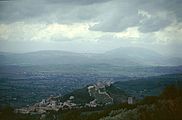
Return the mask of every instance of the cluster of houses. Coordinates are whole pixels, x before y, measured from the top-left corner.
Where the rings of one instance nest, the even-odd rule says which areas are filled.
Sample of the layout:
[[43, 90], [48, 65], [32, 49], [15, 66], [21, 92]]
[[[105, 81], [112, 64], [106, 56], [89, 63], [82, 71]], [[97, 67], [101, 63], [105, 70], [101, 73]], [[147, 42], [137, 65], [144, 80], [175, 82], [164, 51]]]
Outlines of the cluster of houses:
[[68, 100], [64, 102], [60, 102], [60, 96], [55, 96], [57, 97], [50, 96], [52, 97], [47, 98], [49, 99], [44, 99], [40, 102], [33, 105], [34, 106], [25, 107], [27, 108], [16, 109], [16, 112], [27, 114], [30, 113], [42, 114], [46, 112], [47, 111], [52, 111], [50, 110], [56, 111], [60, 110], [76, 108], [78, 106], [74, 103], [72, 103], [72, 99], [74, 99], [74, 96], [70, 96], [69, 100]]

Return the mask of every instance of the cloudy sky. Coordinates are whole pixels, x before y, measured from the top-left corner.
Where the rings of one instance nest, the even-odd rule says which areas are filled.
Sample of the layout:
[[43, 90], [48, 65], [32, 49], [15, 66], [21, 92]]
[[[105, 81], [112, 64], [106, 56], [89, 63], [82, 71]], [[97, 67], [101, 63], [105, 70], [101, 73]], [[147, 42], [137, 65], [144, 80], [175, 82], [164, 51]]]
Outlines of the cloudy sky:
[[0, 51], [13, 52], [27, 52], [39, 50], [63, 50], [79, 52], [101, 52], [120, 47], [142, 47], [154, 50], [164, 54], [181, 55], [182, 47], [182, 0], [0, 0]]

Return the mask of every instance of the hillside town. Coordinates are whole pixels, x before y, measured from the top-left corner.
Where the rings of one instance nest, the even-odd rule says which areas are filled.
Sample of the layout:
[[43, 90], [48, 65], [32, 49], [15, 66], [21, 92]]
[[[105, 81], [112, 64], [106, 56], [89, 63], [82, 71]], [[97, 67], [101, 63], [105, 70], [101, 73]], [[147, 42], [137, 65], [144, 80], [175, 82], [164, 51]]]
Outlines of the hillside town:
[[[90, 107], [96, 107], [106, 105], [113, 104], [113, 99], [107, 92], [106, 87], [108, 87], [113, 83], [111, 82], [97, 82], [96, 84], [87, 86], [87, 90], [90, 96], [92, 96], [94, 99], [91, 101], [87, 103], [83, 104], [78, 104], [74, 103], [75, 96], [69, 96], [69, 99], [65, 100], [66, 101], [61, 101], [61, 96], [50, 96], [50, 97], [46, 99], [42, 99], [42, 101], [31, 106], [23, 108], [17, 109], [16, 110], [17, 113], [32, 114], [42, 114], [47, 112], [45, 111], [54, 111], [63, 110], [74, 109]], [[130, 97], [129, 100], [129, 104], [132, 104], [132, 97]]]

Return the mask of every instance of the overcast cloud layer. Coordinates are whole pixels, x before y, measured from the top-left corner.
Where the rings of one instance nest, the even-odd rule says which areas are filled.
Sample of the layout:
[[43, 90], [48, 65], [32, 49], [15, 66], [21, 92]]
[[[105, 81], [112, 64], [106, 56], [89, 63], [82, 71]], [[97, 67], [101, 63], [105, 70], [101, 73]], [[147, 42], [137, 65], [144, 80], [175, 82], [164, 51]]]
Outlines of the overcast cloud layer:
[[149, 0], [151, 1], [143, 0], [38, 0], [0, 0], [0, 51], [19, 52], [25, 52], [48, 49], [66, 50], [80, 52], [103, 52], [114, 48], [126, 46], [139, 47], [146, 47], [165, 54], [169, 54], [177, 56], [182, 55], [180, 51], [182, 51], [182, 11], [182, 0]]

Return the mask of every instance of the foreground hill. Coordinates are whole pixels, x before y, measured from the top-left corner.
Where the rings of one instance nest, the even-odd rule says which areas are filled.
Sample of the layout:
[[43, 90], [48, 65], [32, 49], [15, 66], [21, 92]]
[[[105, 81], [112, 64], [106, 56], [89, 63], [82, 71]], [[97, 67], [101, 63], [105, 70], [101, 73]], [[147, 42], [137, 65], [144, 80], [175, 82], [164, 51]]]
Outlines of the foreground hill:
[[132, 105], [124, 104], [117, 104], [102, 108], [88, 109], [82, 108], [75, 110], [76, 109], [71, 110], [61, 111], [53, 112], [55, 111], [50, 111], [45, 114], [41, 115], [33, 114], [25, 114], [15, 113], [12, 108], [7, 107], [0, 110], [0, 119], [5, 120], [41, 120], [39, 119], [46, 120], [181, 120], [182, 118], [181, 110], [182, 106], [182, 87], [168, 86], [163, 91], [160, 95], [161, 96], [152, 96], [146, 97], [142, 100], [137, 103]]
[[17, 112], [27, 114], [44, 114], [49, 111], [67, 110], [71, 109], [90, 108], [94, 108], [101, 107], [118, 103], [123, 103], [127, 101], [127, 96], [124, 91], [121, 90], [115, 87], [111, 84], [110, 83], [106, 83], [98, 82], [98, 83], [91, 85], [88, 86], [84, 88], [76, 90], [70, 93], [63, 96], [50, 96], [49, 98], [43, 99], [42, 100], [42, 101], [28, 107], [20, 108], [21, 109], [16, 109]]
[[[17, 111], [21, 113], [38, 114], [44, 114], [48, 111], [53, 110], [53, 111], [73, 109], [90, 108], [94, 108], [106, 106], [114, 104], [118, 104], [127, 103], [128, 101], [128, 97], [132, 98], [134, 102], [128, 104], [132, 104], [136, 101], [139, 101], [144, 98], [148, 96], [159, 96], [165, 87], [171, 85], [175, 85], [177, 88], [182, 86], [182, 74], [174, 74], [170, 75], [166, 75], [153, 77], [143, 78], [139, 78], [136, 80], [124, 81], [120, 82], [116, 82], [112, 85], [111, 82], [97, 82], [96, 84], [88, 85], [87, 87], [80, 89], [74, 91], [70, 93], [63, 96], [56, 96], [54, 97], [52, 96], [46, 99], [44, 99], [40, 102], [35, 104], [34, 105], [27, 108], [17, 109]], [[175, 94], [177, 93], [172, 93]]]
[[98, 120], [181, 120], [182, 118], [182, 111], [181, 109], [182, 105], [181, 100], [182, 102], [182, 87], [168, 86], [162, 92], [159, 97], [152, 96], [148, 97], [146, 97], [141, 101], [138, 103], [134, 105], [125, 107], [122, 107], [119, 109], [112, 110], [104, 117]]
[[[116, 82], [108, 86], [102, 87], [97, 88], [109, 94], [112, 99], [113, 97], [114, 103], [122, 103], [127, 101], [127, 97], [130, 96], [137, 98], [135, 99], [137, 100], [142, 99], [147, 96], [159, 96], [166, 86], [173, 85], [178, 86], [182, 86], [182, 74], [170, 74], [168, 75], [164, 75], [151, 77], [139, 78], [134, 79], [136, 80], [120, 81]], [[86, 87], [81, 89], [79, 89], [74, 91], [69, 94], [65, 95], [62, 99], [64, 100], [68, 100], [70, 96], [74, 96], [74, 102], [78, 104], [81, 103], [88, 103], [93, 100], [95, 99], [99, 99], [99, 96], [90, 95], [88, 90], [89, 86]]]
[[127, 94], [122, 90], [116, 87], [111, 84], [112, 85], [107, 85], [104, 83], [98, 83], [101, 84], [103, 85], [97, 85], [99, 84], [97, 83], [93, 85], [88, 85], [88, 86], [81, 89], [76, 90], [62, 97], [62, 101], [69, 100], [70, 96], [72, 96], [75, 98], [71, 101], [77, 104], [82, 104], [89, 103], [94, 100], [96, 100], [96, 103], [107, 104], [108, 102], [115, 103], [122, 102], [126, 102], [127, 98]]
[[[173, 85], [182, 86], [182, 74], [168, 74], [170, 75], [166, 75], [156, 76], [152, 77], [138, 78], [134, 80], [124, 81], [119, 81], [114, 83], [110, 86], [106, 86], [105, 89], [106, 87], [105, 91], [114, 99], [115, 103], [120, 103], [125, 102], [127, 101], [127, 97], [130, 96], [134, 97], [137, 99], [142, 99], [147, 96], [159, 96], [166, 86]], [[69, 96], [75, 96], [75, 101], [77, 104], [81, 102], [88, 102], [94, 99], [94, 98], [89, 95], [88, 91], [88, 87], [84, 87], [86, 88], [76, 90], [71, 93], [64, 96], [64, 100], [69, 99]]]

